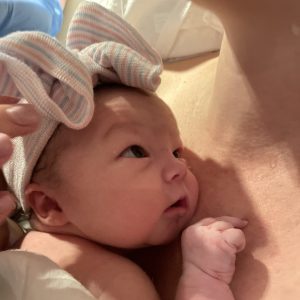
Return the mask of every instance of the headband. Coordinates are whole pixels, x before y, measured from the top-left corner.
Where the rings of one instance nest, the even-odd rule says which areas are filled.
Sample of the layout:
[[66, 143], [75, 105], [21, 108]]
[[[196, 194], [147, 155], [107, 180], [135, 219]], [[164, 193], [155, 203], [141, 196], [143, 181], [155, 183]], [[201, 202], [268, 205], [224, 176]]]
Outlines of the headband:
[[90, 2], [82, 2], [77, 9], [69, 26], [66, 48], [55, 39], [46, 34], [38, 32], [17, 32], [0, 39], [0, 95], [5, 95], [23, 98], [22, 103], [31, 103], [41, 115], [42, 119], [39, 129], [32, 134], [22, 137], [13, 138], [14, 152], [11, 158], [3, 167], [3, 172], [10, 189], [14, 193], [23, 209], [27, 211], [24, 192], [26, 186], [29, 182], [34, 168], [44, 148], [57, 127], [61, 123], [72, 129], [81, 129], [88, 125], [94, 115], [94, 99], [93, 87], [105, 83], [119, 83], [129, 86], [151, 91], [155, 91], [159, 84], [162, 67], [161, 58], [143, 38], [139, 35], [137, 31], [121, 18], [96, 3]]

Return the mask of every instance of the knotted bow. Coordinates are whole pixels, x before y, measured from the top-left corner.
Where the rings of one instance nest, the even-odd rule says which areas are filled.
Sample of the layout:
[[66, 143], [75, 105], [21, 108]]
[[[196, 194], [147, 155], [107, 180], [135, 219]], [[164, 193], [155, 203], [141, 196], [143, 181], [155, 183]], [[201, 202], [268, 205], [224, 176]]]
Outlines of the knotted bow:
[[20, 32], [12, 34], [0, 39], [0, 95], [7, 95], [23, 98], [34, 106], [42, 116], [42, 122], [37, 132], [27, 136], [14, 138], [14, 153], [9, 162], [5, 164], [3, 171], [10, 188], [15, 194], [23, 208], [27, 208], [24, 199], [24, 190], [30, 179], [34, 167], [40, 155], [59, 123], [62, 123], [73, 129], [81, 129], [88, 125], [92, 118], [94, 110], [93, 87], [102, 83], [114, 82], [151, 91], [155, 91], [160, 82], [160, 75], [162, 71], [162, 62], [159, 56], [136, 31], [136, 30], [115, 14], [92, 2], [82, 2], [77, 9], [71, 22], [67, 38], [67, 47], [62, 46], [58, 41], [43, 33], [35, 32]]

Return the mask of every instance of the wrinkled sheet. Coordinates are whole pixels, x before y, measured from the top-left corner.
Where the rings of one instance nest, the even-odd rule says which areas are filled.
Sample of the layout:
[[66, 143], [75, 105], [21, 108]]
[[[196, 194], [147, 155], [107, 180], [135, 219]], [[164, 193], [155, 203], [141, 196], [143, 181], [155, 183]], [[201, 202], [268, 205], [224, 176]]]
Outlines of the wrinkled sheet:
[[23, 251], [17, 250], [12, 250], [8, 251], [0, 252], [0, 299], [3, 300], [85, 300], [94, 300], [95, 298], [75, 279], [71, 275], [60, 268], [46, 257]]
[[183, 59], [187, 57], [194, 56], [204, 53], [219, 50], [221, 45], [224, 30], [222, 25], [218, 18], [211, 12], [197, 5], [190, 0], [153, 0], [149, 1], [133, 0], [90, 0], [88, 1], [96, 2], [119, 15], [137, 29], [142, 36], [147, 40], [150, 45], [156, 49], [164, 60]]

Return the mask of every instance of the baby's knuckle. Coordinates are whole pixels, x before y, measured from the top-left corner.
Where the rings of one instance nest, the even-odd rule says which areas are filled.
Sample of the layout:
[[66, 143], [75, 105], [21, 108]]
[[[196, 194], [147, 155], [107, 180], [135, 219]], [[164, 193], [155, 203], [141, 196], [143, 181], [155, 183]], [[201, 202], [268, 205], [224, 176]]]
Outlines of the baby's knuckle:
[[203, 230], [202, 230], [201, 226], [198, 226], [192, 225], [188, 227], [182, 232], [182, 236], [181, 238], [183, 242], [195, 241], [200, 239], [201, 238], [203, 234]]

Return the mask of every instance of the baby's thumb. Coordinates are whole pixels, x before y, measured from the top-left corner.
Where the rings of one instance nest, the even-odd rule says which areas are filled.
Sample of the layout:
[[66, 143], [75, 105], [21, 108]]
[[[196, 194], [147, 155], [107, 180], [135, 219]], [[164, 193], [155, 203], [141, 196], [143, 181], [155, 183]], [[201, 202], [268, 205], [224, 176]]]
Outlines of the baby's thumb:
[[245, 247], [246, 243], [245, 236], [242, 230], [235, 228], [230, 228], [232, 229], [224, 230], [222, 234], [225, 240], [228, 245], [235, 249], [236, 252], [238, 252], [242, 251]]

